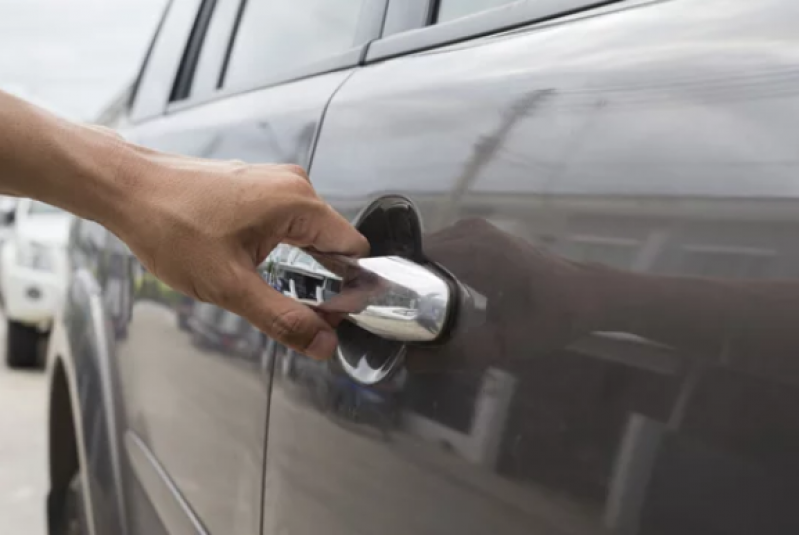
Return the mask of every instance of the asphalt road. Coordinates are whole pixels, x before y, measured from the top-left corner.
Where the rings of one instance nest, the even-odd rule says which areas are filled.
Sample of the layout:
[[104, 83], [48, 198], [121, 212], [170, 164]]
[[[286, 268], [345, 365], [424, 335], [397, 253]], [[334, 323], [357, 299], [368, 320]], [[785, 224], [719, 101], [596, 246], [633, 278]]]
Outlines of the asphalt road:
[[43, 371], [22, 372], [9, 370], [5, 365], [5, 319], [0, 316], [0, 385], [0, 534], [19, 535], [43, 535], [45, 531], [45, 498], [47, 478], [46, 443], [46, 393], [45, 376]]

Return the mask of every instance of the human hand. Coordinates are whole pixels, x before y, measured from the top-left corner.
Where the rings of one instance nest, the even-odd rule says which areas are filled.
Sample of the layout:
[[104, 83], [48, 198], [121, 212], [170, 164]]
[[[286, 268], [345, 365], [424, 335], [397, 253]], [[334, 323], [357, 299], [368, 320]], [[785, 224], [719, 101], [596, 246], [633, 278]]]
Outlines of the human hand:
[[331, 325], [336, 319], [294, 301], [271, 288], [259, 275], [257, 268], [278, 243], [345, 255], [360, 256], [368, 253], [368, 242], [348, 222], [318, 197], [303, 170], [294, 165], [249, 165], [239, 162], [219, 162], [149, 152], [143, 162], [125, 170], [135, 187], [128, 208], [102, 222], [124, 240], [149, 271], [175, 289], [198, 300], [212, 303], [240, 315], [275, 340], [312, 357], [323, 359], [331, 356], [338, 341]]

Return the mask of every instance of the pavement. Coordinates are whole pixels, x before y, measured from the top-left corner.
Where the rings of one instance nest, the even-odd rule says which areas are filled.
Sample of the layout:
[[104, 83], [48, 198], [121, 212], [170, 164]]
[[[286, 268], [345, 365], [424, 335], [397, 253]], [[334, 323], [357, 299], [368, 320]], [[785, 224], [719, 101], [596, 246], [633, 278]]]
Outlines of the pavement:
[[5, 365], [5, 320], [0, 314], [0, 533], [11, 535], [45, 535], [45, 498], [47, 482], [46, 435], [46, 384], [44, 371], [11, 371]]

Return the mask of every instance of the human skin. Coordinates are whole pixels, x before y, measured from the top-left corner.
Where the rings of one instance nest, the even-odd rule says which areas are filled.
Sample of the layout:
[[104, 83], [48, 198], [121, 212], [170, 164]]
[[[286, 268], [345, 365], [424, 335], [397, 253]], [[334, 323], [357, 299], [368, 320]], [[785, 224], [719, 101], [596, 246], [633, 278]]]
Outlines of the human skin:
[[244, 317], [270, 337], [309, 356], [322, 359], [331, 357], [337, 343], [332, 319], [280, 294], [262, 280], [256, 269], [278, 243], [356, 257], [368, 254], [368, 241], [317, 195], [303, 168], [293, 165], [252, 165], [237, 161], [215, 161], [158, 152], [127, 142], [110, 130], [67, 121], [0, 91], [0, 193], [36, 199], [100, 223], [122, 239], [150, 272], [177, 290], [199, 300], [213, 303]]

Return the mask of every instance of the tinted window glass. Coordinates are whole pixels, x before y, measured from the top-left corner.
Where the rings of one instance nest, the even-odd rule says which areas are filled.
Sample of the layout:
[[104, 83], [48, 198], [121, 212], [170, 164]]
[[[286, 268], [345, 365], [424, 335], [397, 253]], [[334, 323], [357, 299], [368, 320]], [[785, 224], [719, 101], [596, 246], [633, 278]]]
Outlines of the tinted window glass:
[[170, 102], [180, 101], [186, 99], [189, 95], [191, 84], [197, 64], [198, 59], [202, 50], [206, 34], [212, 17], [217, 4], [217, 0], [204, 0], [196, 18], [186, 46], [183, 54], [183, 58], [177, 74], [170, 98]]
[[354, 47], [357, 28], [362, 5], [368, 0], [249, 0], [244, 8], [239, 30], [234, 43], [225, 80], [225, 87], [240, 87], [278, 80], [295, 70], [336, 55]]
[[138, 83], [130, 118], [136, 121], [159, 115], [165, 110], [186, 45], [202, 0], [173, 0], [169, 7], [155, 39]]
[[220, 75], [228, 50], [241, 3], [240, 0], [217, 0], [215, 9], [206, 34], [198, 61], [194, 78], [191, 87], [191, 98], [201, 98], [216, 91], [220, 84]]
[[470, 15], [478, 12], [517, 2], [520, 0], [440, 0], [437, 18], [438, 23], [446, 22], [455, 19]]

